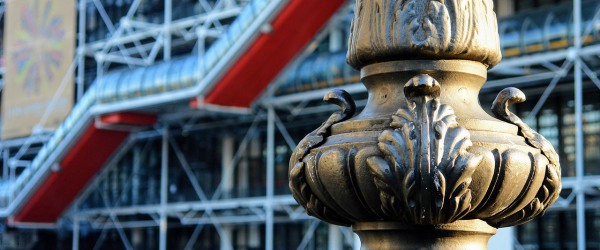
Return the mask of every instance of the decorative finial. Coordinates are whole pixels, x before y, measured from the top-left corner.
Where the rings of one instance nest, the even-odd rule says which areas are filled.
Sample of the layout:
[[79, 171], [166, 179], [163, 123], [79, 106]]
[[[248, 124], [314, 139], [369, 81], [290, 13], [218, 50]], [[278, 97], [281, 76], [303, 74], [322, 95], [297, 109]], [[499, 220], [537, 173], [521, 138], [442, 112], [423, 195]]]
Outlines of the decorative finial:
[[496, 16], [493, 10], [493, 0], [357, 0], [355, 10], [355, 16], [352, 23], [347, 60], [350, 65], [359, 70], [365, 65], [377, 62], [397, 60], [428, 59], [461, 59], [477, 61], [491, 67], [500, 62], [501, 56]]

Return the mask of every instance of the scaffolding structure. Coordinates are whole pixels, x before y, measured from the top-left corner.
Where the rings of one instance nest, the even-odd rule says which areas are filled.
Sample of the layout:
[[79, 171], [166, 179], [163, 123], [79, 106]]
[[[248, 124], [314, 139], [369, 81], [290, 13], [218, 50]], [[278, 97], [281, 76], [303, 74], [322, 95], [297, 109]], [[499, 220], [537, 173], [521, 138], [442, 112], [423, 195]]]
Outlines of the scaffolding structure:
[[[160, 108], [168, 111], [158, 116], [158, 123], [151, 129], [132, 133], [93, 180], [82, 192], [56, 225], [18, 224], [22, 230], [46, 228], [67, 232], [73, 249], [86, 248], [101, 249], [117, 242], [125, 249], [147, 248], [166, 249], [172, 248], [271, 249], [291, 248], [312, 249], [327, 243], [328, 249], [359, 249], [360, 243], [350, 229], [327, 225], [305, 214], [287, 190], [287, 162], [300, 137], [319, 125], [336, 108], [321, 104], [320, 100], [331, 87], [280, 95], [277, 89], [283, 85], [287, 76], [309, 55], [316, 52], [333, 53], [343, 51], [352, 5], [349, 1], [305, 50], [269, 87], [250, 109], [202, 109]], [[100, 78], [116, 68], [148, 66], [182, 55], [202, 55], [222, 35], [248, 2], [244, 0], [193, 0], [193, 9], [187, 15], [173, 9], [184, 4], [171, 0], [125, 0], [121, 1], [79, 0], [78, 5], [78, 46], [72, 68], [75, 79], [77, 100], [83, 97], [94, 78]], [[600, 44], [586, 43], [586, 38], [598, 35], [593, 23], [600, 23], [600, 11], [594, 14], [591, 22], [582, 20], [582, 0], [573, 0], [572, 42], [564, 48], [510, 57], [490, 71], [490, 79], [481, 93], [488, 96], [506, 86], [522, 87], [539, 97], [524, 120], [537, 124], [536, 118], [555, 91], [573, 91], [574, 148], [575, 156], [574, 175], [563, 176], [563, 193], [551, 210], [575, 209], [577, 222], [577, 250], [586, 250], [586, 208], [598, 207], [599, 203], [587, 197], [597, 195], [600, 184], [600, 175], [585, 175], [584, 91], [589, 92], [589, 86], [600, 88], [599, 70]], [[2, 142], [3, 180], [15, 179], [49, 137], [49, 133], [40, 133], [28, 138]], [[354, 96], [358, 107], [365, 106], [367, 91], [361, 83], [345, 81], [342, 87]], [[140, 8], [153, 4], [163, 11], [142, 17]], [[124, 13], [111, 15], [108, 10], [119, 4], [128, 7]], [[516, 240], [515, 249], [529, 249]], [[91, 34], [92, 31], [104, 30], [102, 35]], [[263, 26], [260, 32], [268, 32], [269, 26]], [[88, 27], [95, 21], [98, 26]]]

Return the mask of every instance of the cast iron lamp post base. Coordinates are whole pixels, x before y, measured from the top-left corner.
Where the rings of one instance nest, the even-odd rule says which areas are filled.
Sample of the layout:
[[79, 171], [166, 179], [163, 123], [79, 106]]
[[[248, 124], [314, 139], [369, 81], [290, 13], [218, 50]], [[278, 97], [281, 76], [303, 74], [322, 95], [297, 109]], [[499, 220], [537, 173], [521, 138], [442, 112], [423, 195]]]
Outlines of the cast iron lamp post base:
[[487, 77], [487, 70], [501, 61], [496, 19], [492, 0], [357, 0], [349, 41], [348, 63], [361, 72], [361, 79], [369, 93], [367, 104], [358, 114], [354, 100], [347, 92], [338, 89], [327, 92], [323, 101], [340, 106], [324, 123], [299, 142], [290, 159], [290, 189], [294, 197], [308, 214], [332, 224], [352, 227], [361, 239], [363, 249], [486, 249], [488, 240], [498, 228], [524, 224], [542, 213], [559, 197], [561, 172], [558, 155], [548, 140], [532, 129], [507, 107], [512, 104], [525, 101], [525, 95], [517, 88], [505, 88], [491, 105], [491, 116], [479, 105], [478, 94]]

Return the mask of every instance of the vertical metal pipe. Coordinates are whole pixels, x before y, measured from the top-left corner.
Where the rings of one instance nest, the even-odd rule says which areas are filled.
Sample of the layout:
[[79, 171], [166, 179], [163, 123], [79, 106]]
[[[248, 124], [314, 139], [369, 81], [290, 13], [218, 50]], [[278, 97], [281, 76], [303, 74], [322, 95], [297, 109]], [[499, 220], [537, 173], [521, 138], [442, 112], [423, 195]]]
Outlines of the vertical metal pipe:
[[234, 250], [233, 246], [234, 244], [232, 235], [233, 231], [232, 229], [233, 229], [231, 225], [223, 225], [220, 227], [222, 227], [221, 231], [219, 233], [221, 237], [220, 238], [220, 250]]
[[131, 203], [132, 205], [136, 205], [140, 204], [140, 191], [142, 182], [141, 178], [142, 166], [141, 167], [142, 149], [139, 147], [134, 147], [132, 151], [133, 151], [133, 162], [132, 171], [131, 198]]
[[[104, 71], [104, 59], [98, 54], [95, 55], [96, 65], [96, 77], [97, 79], [101, 79], [103, 77]], [[100, 86], [100, 84], [95, 84], [96, 86], [94, 87], [98, 90], [102, 89], [103, 86]], [[99, 95], [95, 95], [98, 96], [95, 98], [98, 98]]]
[[576, 189], [577, 194], [576, 199], [577, 235], [577, 246], [578, 250], [586, 250], [585, 214], [585, 197], [582, 182], [583, 184], [584, 168], [583, 128], [582, 111], [583, 104], [582, 83], [582, 63], [579, 57], [580, 50], [582, 45], [581, 36], [582, 24], [581, 11], [581, 0], [574, 0], [574, 47], [576, 55], [575, 58], [574, 74], [575, 102], [575, 124], [576, 158], [575, 162], [576, 168]]
[[353, 249], [354, 250], [360, 250], [361, 248], [361, 243], [360, 239], [357, 234], [354, 234]]
[[3, 151], [3, 179], [5, 179], [5, 180], [9, 178], [9, 167], [10, 153], [10, 149], [6, 148], [4, 148]]
[[[574, 0], [573, 4], [573, 8], [574, 14], [573, 12], [574, 22], [574, 45], [576, 49], [580, 49], [582, 44], [581, 37], [581, 32], [582, 28], [581, 26], [582, 22], [581, 15], [581, 0]], [[579, 52], [579, 50], [576, 51]]]
[[161, 179], [160, 190], [160, 209], [159, 240], [159, 250], [167, 250], [167, 219], [166, 214], [168, 194], [168, 150], [169, 130], [167, 126], [163, 131], [162, 143], [161, 154]]
[[341, 250], [343, 249], [342, 242], [342, 236], [340, 230], [337, 226], [330, 224], [329, 223], [328, 230], [328, 250]]
[[78, 250], [79, 248], [79, 236], [80, 220], [78, 216], [74, 216], [73, 219], [73, 230], [72, 249], [74, 250]]
[[164, 29], [163, 33], [164, 37], [163, 60], [167, 61], [171, 59], [171, 32], [172, 10], [172, 0], [165, 0], [164, 5]]
[[360, 239], [357, 234], [354, 234], [354, 242], [352, 242], [353, 246], [352, 244], [352, 249], [355, 250], [360, 250], [361, 242], [360, 244]]
[[576, 188], [577, 194], [576, 198], [577, 218], [577, 234], [578, 250], [586, 250], [585, 211], [585, 199], [583, 182], [584, 170], [584, 148], [583, 143], [584, 137], [583, 132], [582, 109], [583, 103], [581, 62], [578, 58], [575, 63], [575, 112], [576, 154]]
[[224, 136], [222, 142], [221, 172], [222, 180], [221, 179], [223, 194], [223, 198], [231, 198], [233, 194], [234, 182], [235, 184], [234, 177], [234, 172], [229, 168], [233, 168], [232, 160], [234, 156], [235, 146], [235, 140], [234, 136], [228, 134]]
[[16, 174], [15, 172], [16, 166], [11, 164], [10, 162], [12, 161], [9, 161], [9, 179], [13, 184], [16, 180]]
[[586, 250], [585, 229], [585, 199], [583, 182], [584, 170], [583, 140], [582, 101], [582, 82], [581, 63], [578, 58], [575, 65], [575, 120], [576, 142], [576, 188], [577, 194], [576, 198], [577, 228], [577, 234], [578, 250]]
[[265, 250], [273, 250], [274, 217], [273, 207], [274, 185], [274, 181], [275, 137], [275, 113], [274, 109], [271, 105], [268, 109], [267, 139], [267, 168], [266, 175], [267, 182], [266, 189], [267, 200], [265, 209], [266, 211], [265, 238]]
[[334, 24], [330, 29], [329, 36], [329, 51], [332, 52], [336, 52], [341, 50], [342, 48], [343, 41], [343, 36], [342, 32], [338, 26], [337, 28]]
[[86, 28], [86, 10], [87, 0], [79, 0], [79, 11], [78, 24], [79, 28], [77, 36], [78, 36], [78, 45], [76, 53], [77, 63], [77, 72], [76, 81], [77, 87], [76, 100], [79, 101], [84, 93], [84, 86], [85, 62], [84, 64], [85, 56], [85, 50]]

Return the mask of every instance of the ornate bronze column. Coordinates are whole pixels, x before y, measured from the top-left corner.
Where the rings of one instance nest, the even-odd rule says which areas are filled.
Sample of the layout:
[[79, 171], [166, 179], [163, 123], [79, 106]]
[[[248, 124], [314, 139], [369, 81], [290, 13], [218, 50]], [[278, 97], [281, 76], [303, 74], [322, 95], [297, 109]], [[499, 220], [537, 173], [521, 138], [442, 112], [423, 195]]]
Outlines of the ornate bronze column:
[[501, 60], [497, 23], [491, 0], [357, 0], [347, 59], [348, 63], [361, 71], [361, 78], [370, 93], [366, 107], [355, 117], [355, 105], [349, 94], [342, 90], [335, 90], [328, 93], [323, 100], [341, 106], [327, 121], [299, 143], [290, 160], [290, 188], [296, 200], [313, 216], [330, 223], [352, 227], [361, 239], [364, 249], [486, 249], [488, 240], [498, 228], [525, 223], [540, 214], [557, 199], [561, 186], [558, 156], [550, 143], [508, 110], [507, 105], [525, 100], [524, 94], [514, 87], [502, 90], [492, 105], [493, 118], [479, 106], [478, 94], [487, 77], [487, 71]]

